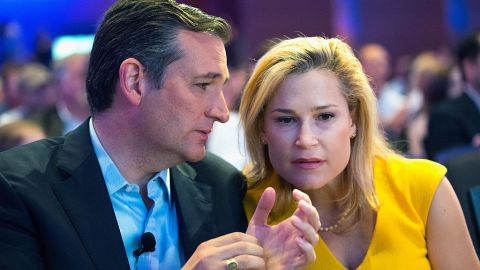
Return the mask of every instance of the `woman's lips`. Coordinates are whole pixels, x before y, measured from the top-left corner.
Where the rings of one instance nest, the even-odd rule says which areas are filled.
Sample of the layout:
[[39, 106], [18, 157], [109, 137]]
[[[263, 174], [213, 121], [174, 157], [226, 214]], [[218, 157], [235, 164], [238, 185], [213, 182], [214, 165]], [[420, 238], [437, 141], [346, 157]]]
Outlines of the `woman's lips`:
[[291, 163], [296, 167], [302, 169], [316, 169], [322, 166], [325, 162], [326, 161], [321, 159], [315, 158], [298, 158], [300, 159], [296, 159]]

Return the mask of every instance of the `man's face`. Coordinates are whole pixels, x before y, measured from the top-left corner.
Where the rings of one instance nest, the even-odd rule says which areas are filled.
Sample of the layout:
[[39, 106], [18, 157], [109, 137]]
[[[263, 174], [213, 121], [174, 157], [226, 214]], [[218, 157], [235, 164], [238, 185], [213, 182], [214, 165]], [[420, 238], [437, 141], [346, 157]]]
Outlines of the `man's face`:
[[165, 71], [161, 89], [154, 89], [153, 85], [147, 86], [146, 95], [142, 99], [140, 107], [140, 126], [143, 138], [147, 140], [143, 147], [149, 147], [148, 151], [160, 154], [162, 159], [167, 159], [172, 162], [193, 161], [200, 161], [205, 156], [205, 144], [211, 131], [214, 121], [224, 122], [228, 120], [228, 111], [223, 94], [223, 87], [228, 77], [226, 54], [223, 42], [218, 38], [206, 33], [198, 33], [190, 31], [182, 30], [178, 34], [177, 41], [183, 54], [182, 58], [169, 65]]

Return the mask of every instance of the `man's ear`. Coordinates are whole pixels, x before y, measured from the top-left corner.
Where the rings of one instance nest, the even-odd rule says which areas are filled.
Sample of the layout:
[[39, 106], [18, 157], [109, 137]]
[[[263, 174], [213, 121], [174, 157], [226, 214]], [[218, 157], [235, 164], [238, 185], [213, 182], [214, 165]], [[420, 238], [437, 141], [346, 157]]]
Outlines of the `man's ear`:
[[121, 63], [119, 70], [119, 87], [123, 96], [127, 100], [134, 105], [139, 105], [143, 94], [145, 89], [145, 76], [144, 67], [137, 59], [133, 58], [128, 58]]

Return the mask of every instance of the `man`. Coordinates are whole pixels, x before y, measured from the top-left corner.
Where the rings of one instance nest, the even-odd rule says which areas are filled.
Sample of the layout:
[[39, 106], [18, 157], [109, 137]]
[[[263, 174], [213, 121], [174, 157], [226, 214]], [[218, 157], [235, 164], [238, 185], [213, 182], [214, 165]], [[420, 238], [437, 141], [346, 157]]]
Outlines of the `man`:
[[30, 119], [40, 124], [44, 129], [49, 137], [60, 136], [78, 127], [89, 115], [89, 110], [86, 96], [85, 85], [89, 58], [89, 54], [73, 54], [63, 59], [57, 60], [54, 65], [55, 88], [58, 96], [58, 100], [56, 104], [38, 112], [30, 116]]
[[180, 269], [241, 269], [292, 269], [314, 261], [313, 247], [318, 240], [319, 217], [305, 194], [294, 192], [293, 196], [299, 201], [299, 207], [293, 217], [280, 224], [268, 227], [266, 220], [274, 201], [273, 189], [265, 193], [245, 235], [246, 223], [241, 201], [244, 193], [244, 182], [239, 172], [219, 158], [205, 153], [205, 144], [214, 121], [226, 122], [229, 114], [221, 91], [228, 76], [224, 44], [229, 34], [228, 26], [223, 19], [206, 15], [198, 9], [166, 0], [119, 0], [107, 11], [95, 37], [87, 78], [87, 96], [93, 117], [64, 137], [42, 141], [0, 154], [0, 269]]
[[435, 160], [442, 159], [441, 156], [450, 151], [455, 152], [455, 148], [457, 149], [474, 146], [480, 146], [480, 106], [480, 33], [475, 33], [467, 37], [459, 43], [456, 53], [457, 61], [460, 68], [465, 85], [463, 93], [458, 97], [444, 102], [433, 108], [430, 114], [428, 128], [428, 134], [424, 141], [428, 157]]
[[372, 87], [378, 99], [379, 120], [388, 138], [393, 141], [397, 141], [404, 126], [407, 109], [406, 104], [406, 97], [398, 87], [388, 81], [391, 73], [390, 60], [390, 56], [388, 52], [382, 45], [374, 43], [370, 43], [361, 47], [359, 51], [359, 57], [366, 73], [371, 79]]

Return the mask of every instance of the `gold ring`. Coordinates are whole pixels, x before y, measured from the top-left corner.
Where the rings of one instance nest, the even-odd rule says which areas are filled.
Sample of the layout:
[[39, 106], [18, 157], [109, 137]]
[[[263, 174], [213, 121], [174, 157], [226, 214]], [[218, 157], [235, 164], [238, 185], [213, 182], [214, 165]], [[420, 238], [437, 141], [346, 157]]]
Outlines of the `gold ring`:
[[236, 260], [232, 258], [226, 261], [226, 269], [229, 270], [238, 270], [239, 268], [238, 269], [238, 264]]

